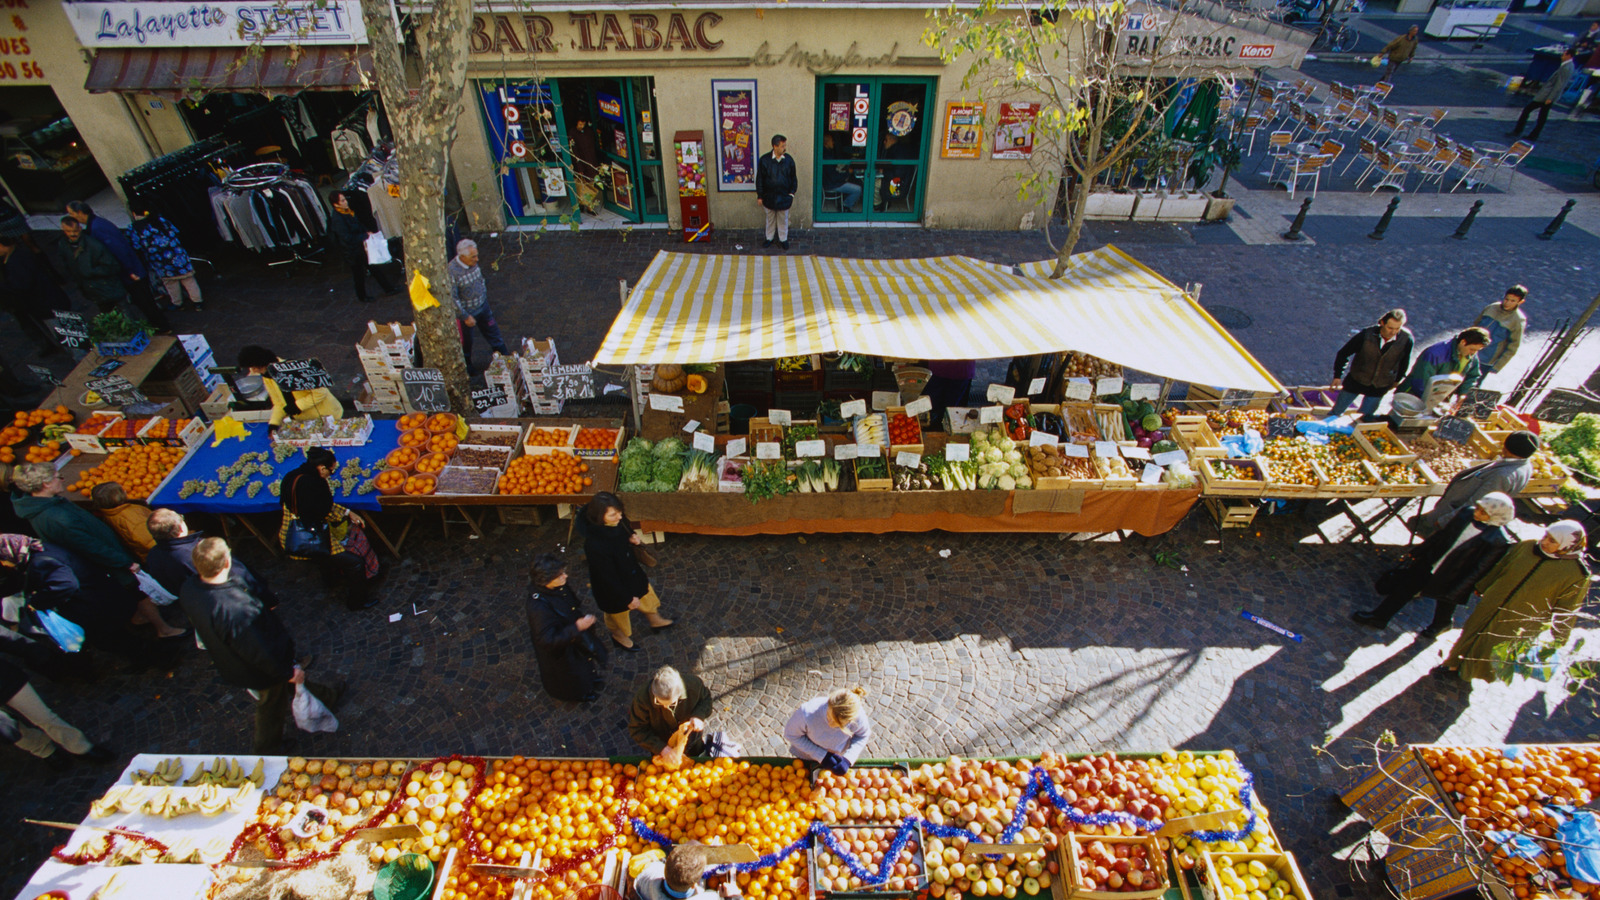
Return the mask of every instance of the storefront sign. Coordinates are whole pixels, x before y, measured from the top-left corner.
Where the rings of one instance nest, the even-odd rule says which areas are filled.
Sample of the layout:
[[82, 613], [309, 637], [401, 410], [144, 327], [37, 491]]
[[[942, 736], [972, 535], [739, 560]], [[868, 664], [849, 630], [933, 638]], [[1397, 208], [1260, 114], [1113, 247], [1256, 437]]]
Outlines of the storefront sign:
[[856, 84], [852, 104], [851, 114], [852, 136], [852, 147], [866, 147], [868, 143], [871, 107], [870, 100], [869, 85], [863, 84]]
[[620, 124], [624, 122], [622, 104], [620, 97], [603, 92], [596, 92], [597, 105], [600, 116]]
[[81, 44], [86, 47], [245, 46], [256, 44], [366, 44], [368, 40], [358, 0], [258, 0], [254, 2], [216, 3], [173, 2], [160, 0], [153, 2], [75, 2], [63, 4]]
[[852, 70], [896, 65], [899, 59], [897, 42], [886, 53], [876, 56], [865, 56], [860, 52], [858, 44], [854, 43], [840, 55], [829, 51], [809, 51], [802, 48], [797, 41], [777, 55], [765, 41], [750, 57], [750, 65], [763, 68], [777, 67], [785, 65], [803, 69], [815, 75], [830, 75], [846, 69]]
[[29, 31], [29, 11], [25, 3], [9, 3], [4, 15], [0, 17], [0, 84], [48, 85], [48, 79], [37, 61], [33, 59]]
[[712, 81], [713, 108], [717, 121], [717, 154], [719, 186], [722, 191], [754, 191], [757, 159], [757, 106], [755, 81]]
[[944, 138], [941, 156], [947, 159], [981, 159], [981, 152], [985, 104], [950, 101], [946, 105]]
[[565, 23], [567, 33], [558, 35], [555, 21], [544, 15], [485, 14], [476, 16], [469, 37], [469, 53], [474, 54], [519, 54], [534, 53], [557, 54], [566, 48], [585, 53], [603, 52], [692, 51], [710, 52], [721, 48], [724, 42], [713, 38], [712, 32], [724, 19], [715, 12], [704, 12], [697, 15], [674, 12], [664, 17], [650, 12], [626, 15], [627, 26], [618, 14], [571, 12]]
[[994, 133], [991, 154], [991, 159], [1024, 160], [1030, 159], [1033, 153], [1035, 121], [1042, 105], [1036, 103], [1001, 103]]

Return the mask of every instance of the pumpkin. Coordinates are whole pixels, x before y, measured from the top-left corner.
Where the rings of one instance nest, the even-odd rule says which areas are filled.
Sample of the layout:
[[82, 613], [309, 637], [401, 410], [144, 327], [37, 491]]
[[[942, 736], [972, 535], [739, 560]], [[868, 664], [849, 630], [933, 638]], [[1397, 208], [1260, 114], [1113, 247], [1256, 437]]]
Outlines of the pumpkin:
[[686, 382], [685, 374], [682, 366], [674, 364], [665, 364], [656, 366], [652, 386], [653, 390], [663, 393], [676, 393], [684, 389]]
[[700, 374], [689, 374], [686, 378], [686, 385], [688, 390], [692, 393], [697, 394], [701, 394], [705, 393], [708, 387], [707, 382], [704, 376]]

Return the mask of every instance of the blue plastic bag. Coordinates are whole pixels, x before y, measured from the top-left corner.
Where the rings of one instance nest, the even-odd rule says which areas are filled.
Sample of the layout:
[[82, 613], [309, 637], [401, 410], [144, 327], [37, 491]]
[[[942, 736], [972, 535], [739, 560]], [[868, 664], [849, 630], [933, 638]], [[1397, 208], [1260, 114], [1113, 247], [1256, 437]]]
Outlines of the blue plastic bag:
[[1220, 444], [1228, 454], [1230, 458], [1246, 458], [1254, 456], [1262, 451], [1264, 444], [1261, 434], [1252, 429], [1246, 429], [1243, 434], [1226, 436], [1219, 439]]
[[1533, 839], [1521, 833], [1509, 831], [1489, 831], [1485, 834], [1503, 849], [1508, 855], [1530, 860], [1537, 860], [1544, 851], [1540, 844]]
[[65, 653], [75, 653], [81, 650], [85, 636], [84, 630], [78, 625], [50, 610], [35, 610], [40, 624], [60, 648]]
[[1600, 822], [1592, 811], [1575, 811], [1571, 806], [1551, 809], [1558, 818], [1564, 820], [1558, 825], [1556, 837], [1565, 844], [1566, 867], [1570, 877], [1590, 883], [1600, 883]]
[[1327, 420], [1302, 420], [1296, 423], [1296, 428], [1305, 438], [1308, 442], [1317, 445], [1324, 445], [1328, 443], [1330, 434], [1338, 434], [1349, 435], [1353, 434], [1353, 425], [1336, 419]]

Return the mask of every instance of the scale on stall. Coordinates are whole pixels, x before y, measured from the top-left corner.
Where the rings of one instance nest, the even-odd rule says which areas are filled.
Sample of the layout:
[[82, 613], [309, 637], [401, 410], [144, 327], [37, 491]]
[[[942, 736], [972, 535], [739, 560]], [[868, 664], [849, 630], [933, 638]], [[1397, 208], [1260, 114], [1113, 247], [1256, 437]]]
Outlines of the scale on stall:
[[1459, 374], [1443, 374], [1432, 377], [1427, 385], [1425, 398], [1419, 398], [1412, 394], [1400, 392], [1394, 395], [1389, 421], [1396, 430], [1423, 430], [1437, 422], [1440, 417], [1449, 412], [1440, 410], [1454, 394], [1465, 379]]

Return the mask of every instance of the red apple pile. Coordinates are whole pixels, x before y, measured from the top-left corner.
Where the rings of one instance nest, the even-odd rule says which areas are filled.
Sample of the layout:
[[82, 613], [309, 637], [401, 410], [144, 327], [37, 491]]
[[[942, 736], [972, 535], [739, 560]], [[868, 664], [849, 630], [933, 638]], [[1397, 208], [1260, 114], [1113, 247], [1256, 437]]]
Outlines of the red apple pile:
[[[923, 880], [923, 872], [916, 859], [917, 840], [913, 837], [892, 864], [887, 882], [869, 887], [853, 874], [844, 862], [820, 844], [816, 853], [817, 889], [821, 892], [871, 890], [903, 891], [920, 888]], [[849, 850], [863, 868], [872, 873], [881, 873], [885, 857], [891, 851], [897, 828], [848, 828], [835, 830], [835, 835], [842, 847]]]
[[1143, 842], [1094, 840], [1079, 841], [1078, 878], [1086, 891], [1129, 892], [1156, 889], [1162, 885], [1165, 860], [1159, 855], [1152, 860], [1149, 847]]
[[[1157, 791], [1158, 775], [1146, 760], [1120, 758], [1113, 752], [1074, 760], [1046, 751], [1040, 758], [1039, 765], [1044, 768], [1062, 796], [1080, 813], [1124, 812], [1151, 821], [1164, 820], [1172, 815], [1169, 799]], [[1056, 810], [1046, 798], [1041, 797], [1050, 810], [1048, 816], [1054, 829], [1061, 834], [1071, 832], [1134, 835], [1137, 830], [1130, 824], [1100, 828], [1074, 825], [1064, 811]]]

